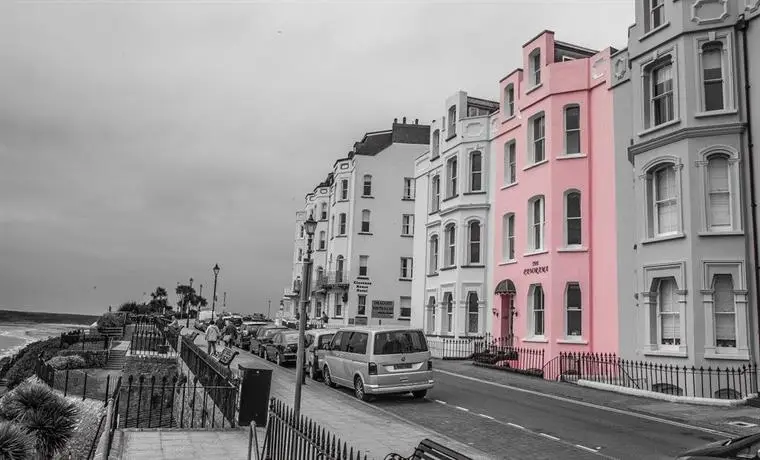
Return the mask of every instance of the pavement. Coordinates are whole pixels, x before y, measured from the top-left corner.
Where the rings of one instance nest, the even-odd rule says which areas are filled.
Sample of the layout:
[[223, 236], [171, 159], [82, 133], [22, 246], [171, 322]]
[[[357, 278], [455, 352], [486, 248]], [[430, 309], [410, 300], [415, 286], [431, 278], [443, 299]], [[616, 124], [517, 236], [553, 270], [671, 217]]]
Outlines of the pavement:
[[123, 446], [121, 460], [130, 460], [159, 459], [170, 460], [209, 459], [247, 460], [248, 444], [247, 430], [202, 430], [156, 429], [147, 430], [137, 429], [124, 429], [122, 433], [121, 442]]

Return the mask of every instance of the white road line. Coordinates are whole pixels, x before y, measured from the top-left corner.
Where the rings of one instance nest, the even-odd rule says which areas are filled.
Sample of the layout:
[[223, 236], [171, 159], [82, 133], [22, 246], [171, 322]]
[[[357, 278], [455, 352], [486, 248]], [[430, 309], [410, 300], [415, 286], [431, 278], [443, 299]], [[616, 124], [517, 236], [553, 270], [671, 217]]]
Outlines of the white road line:
[[508, 422], [507, 421], [507, 425], [508, 425], [515, 428], [525, 430], [525, 427], [522, 426], [514, 423]]
[[544, 433], [539, 433], [541, 432], [537, 433], [542, 436], [559, 442], [560, 438]]
[[468, 412], [471, 411], [467, 408], [466, 408], [459, 406], [453, 406], [457, 409], [463, 411]]
[[490, 420], [494, 420], [494, 417], [492, 417], [488, 415], [480, 413], [478, 415], [482, 417]]
[[605, 411], [621, 415], [626, 415], [646, 420], [667, 424], [681, 428], [699, 431], [720, 436], [735, 437], [733, 434], [680, 422], [643, 414], [631, 411], [614, 408], [577, 400], [518, 387], [510, 385], [502, 384], [438, 369], [433, 369], [437, 372], [448, 375], [493, 386], [516, 391], [546, 398], [565, 402], [573, 404]]
[[437, 399], [435, 400], [434, 401], [441, 404], [445, 404], [443, 405], [447, 404], [447, 402], [440, 400]]
[[596, 450], [579, 444], [575, 444], [575, 446], [581, 449], [591, 452], [595, 453], [598, 451]]

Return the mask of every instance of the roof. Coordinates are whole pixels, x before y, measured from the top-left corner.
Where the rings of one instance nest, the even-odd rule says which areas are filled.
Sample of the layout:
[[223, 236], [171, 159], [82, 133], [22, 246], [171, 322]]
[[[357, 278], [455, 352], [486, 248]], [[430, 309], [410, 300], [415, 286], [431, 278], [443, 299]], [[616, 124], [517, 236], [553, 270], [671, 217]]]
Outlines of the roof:
[[354, 331], [373, 332], [406, 331], [416, 331], [423, 332], [421, 328], [412, 328], [401, 326], [382, 326], [376, 325], [378, 326], [350, 326], [342, 327], [338, 330], [349, 330]]
[[373, 156], [377, 154], [395, 143], [414, 144], [425, 145], [429, 143], [430, 129], [430, 125], [420, 125], [416, 119], [414, 123], [406, 123], [406, 117], [400, 124], [395, 118], [390, 130], [367, 132], [363, 137], [361, 141], [355, 143], [353, 151], [349, 155], [349, 159], [356, 155], [364, 155]]
[[577, 45], [555, 40], [554, 44], [556, 49], [558, 47], [567, 50], [578, 52], [582, 54], [588, 54], [592, 56], [598, 53], [599, 51]]

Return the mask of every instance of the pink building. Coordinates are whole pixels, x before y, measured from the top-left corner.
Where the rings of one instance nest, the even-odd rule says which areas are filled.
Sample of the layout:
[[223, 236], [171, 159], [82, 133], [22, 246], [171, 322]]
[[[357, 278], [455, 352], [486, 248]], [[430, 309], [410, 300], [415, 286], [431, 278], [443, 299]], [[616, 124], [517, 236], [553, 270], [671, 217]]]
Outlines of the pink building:
[[613, 97], [609, 82], [611, 48], [600, 52], [554, 40], [554, 32], [544, 31], [523, 46], [523, 69], [517, 69], [501, 80], [501, 108], [492, 118], [492, 150], [497, 168], [493, 236], [495, 253], [493, 272], [495, 291], [492, 312], [492, 333], [499, 337], [510, 337], [514, 346], [544, 350], [547, 361], [562, 351], [616, 352], [618, 348], [615, 192], [614, 169]]

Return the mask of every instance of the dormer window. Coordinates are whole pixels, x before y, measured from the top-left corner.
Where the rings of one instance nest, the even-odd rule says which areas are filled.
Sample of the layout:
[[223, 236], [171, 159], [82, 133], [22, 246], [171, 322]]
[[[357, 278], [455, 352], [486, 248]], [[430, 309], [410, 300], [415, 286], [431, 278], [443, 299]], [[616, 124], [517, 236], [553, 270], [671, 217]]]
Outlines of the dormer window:
[[448, 139], [456, 135], [456, 106], [451, 106], [448, 111]]
[[504, 95], [504, 113], [507, 118], [514, 116], [514, 84], [510, 84], [505, 88]]
[[529, 66], [531, 83], [533, 86], [537, 86], [541, 84], [541, 53], [540, 49], [535, 49], [529, 56]]

